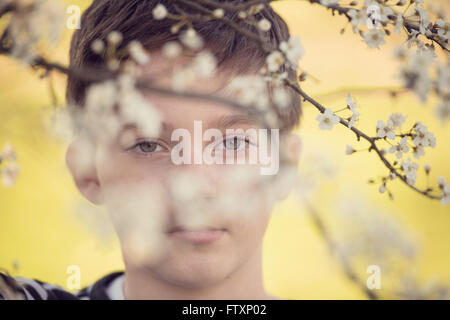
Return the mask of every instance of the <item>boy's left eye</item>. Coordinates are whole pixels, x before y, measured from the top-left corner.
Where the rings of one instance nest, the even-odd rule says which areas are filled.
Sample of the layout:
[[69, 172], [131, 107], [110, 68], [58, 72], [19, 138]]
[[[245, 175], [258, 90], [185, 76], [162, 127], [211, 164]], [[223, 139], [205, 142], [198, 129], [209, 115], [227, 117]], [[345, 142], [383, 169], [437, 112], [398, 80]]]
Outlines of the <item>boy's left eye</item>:
[[251, 142], [247, 139], [243, 137], [233, 136], [235, 137], [226, 138], [219, 143], [216, 147], [216, 148], [221, 149], [228, 151], [240, 151], [244, 149], [245, 149], [247, 143]]

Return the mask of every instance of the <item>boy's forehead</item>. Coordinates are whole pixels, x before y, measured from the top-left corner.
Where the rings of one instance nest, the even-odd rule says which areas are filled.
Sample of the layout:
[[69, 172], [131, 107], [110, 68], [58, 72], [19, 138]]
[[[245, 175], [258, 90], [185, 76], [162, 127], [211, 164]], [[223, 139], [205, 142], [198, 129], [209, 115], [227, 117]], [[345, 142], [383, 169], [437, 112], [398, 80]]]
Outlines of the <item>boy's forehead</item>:
[[[165, 58], [160, 51], [152, 51], [150, 54], [150, 58], [149, 62], [141, 67], [141, 79], [145, 81], [145, 79], [150, 79], [155, 86], [171, 89], [175, 77], [188, 76], [184, 72], [192, 62], [195, 55], [187, 53], [182, 54], [176, 58], [172, 59]], [[231, 97], [226, 89], [227, 85], [232, 81], [233, 75], [224, 68], [219, 68], [213, 75], [207, 78], [197, 77], [190, 81], [187, 77], [185, 91], [206, 94], [212, 94], [224, 97]]]
[[147, 93], [143, 95], [159, 113], [161, 116], [161, 120], [164, 124], [163, 128], [170, 130], [178, 128], [190, 128], [194, 126], [194, 121], [201, 121], [203, 128], [224, 128], [236, 126], [250, 126], [257, 127], [259, 124], [256, 118], [241, 110], [215, 102], [198, 99], [191, 99], [175, 97], [157, 93]]
[[[256, 119], [245, 112], [219, 102], [197, 98], [191, 98], [154, 92], [150, 90], [144, 90], [142, 95], [161, 113], [162, 119], [168, 127], [179, 127], [183, 122], [192, 124], [193, 120], [202, 120], [207, 127], [224, 127], [236, 125], [250, 125], [257, 126], [258, 123]], [[164, 57], [159, 53], [150, 54], [150, 62], [142, 67], [141, 80], [151, 79], [153, 86], [159, 87], [167, 89], [172, 89], [172, 83], [174, 74], [178, 69], [186, 67], [192, 60], [191, 56], [184, 55], [174, 59], [170, 60]], [[232, 75], [222, 70], [218, 70], [216, 73], [207, 79], [197, 78], [193, 81], [188, 82], [184, 90], [190, 93], [197, 93], [222, 97], [231, 100], [235, 100], [233, 94], [225, 88], [233, 78]]]

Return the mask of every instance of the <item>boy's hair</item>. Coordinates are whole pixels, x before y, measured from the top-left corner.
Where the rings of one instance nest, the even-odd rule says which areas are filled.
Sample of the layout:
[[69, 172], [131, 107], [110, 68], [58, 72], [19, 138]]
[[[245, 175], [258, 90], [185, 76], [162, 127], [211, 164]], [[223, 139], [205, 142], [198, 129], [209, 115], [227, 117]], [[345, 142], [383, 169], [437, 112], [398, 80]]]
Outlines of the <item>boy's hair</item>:
[[[123, 40], [119, 48], [124, 48], [133, 40], [137, 40], [149, 51], [160, 49], [166, 42], [178, 39], [178, 34], [171, 33], [170, 28], [175, 22], [171, 19], [157, 20], [153, 18], [152, 11], [157, 4], [161, 3], [172, 13], [177, 13], [173, 0], [95, 0], [83, 14], [81, 20], [81, 29], [76, 30], [71, 41], [70, 56], [70, 68], [79, 68], [98, 67], [103, 63], [103, 59], [91, 50], [91, 43], [97, 39], [106, 40], [108, 34], [112, 31], [117, 31], [122, 34]], [[230, 74], [235, 75], [256, 74], [265, 64], [267, 55], [259, 44], [236, 31], [216, 18], [206, 22], [194, 22], [193, 26], [196, 31], [203, 39], [208, 50], [217, 57], [218, 69], [226, 70]], [[288, 27], [282, 18], [272, 9], [270, 5], [266, 4], [263, 9], [253, 16], [256, 20], [267, 19], [271, 24], [270, 30], [264, 33], [265, 41], [273, 48], [279, 48], [279, 44], [283, 41], [288, 41], [290, 36]], [[301, 114], [300, 98], [293, 89], [285, 87], [291, 98], [291, 104], [281, 112], [277, 109], [277, 114], [281, 122], [280, 129], [289, 130], [298, 125]], [[66, 94], [68, 102], [75, 105], [82, 106], [84, 102], [86, 89], [92, 83], [69, 74]], [[238, 19], [238, 11], [225, 11], [224, 17], [233, 20], [241, 28], [256, 34], [259, 33], [258, 28]], [[281, 71], [287, 71], [289, 80], [296, 80], [296, 70], [283, 67]], [[225, 2], [229, 4], [243, 4], [246, 0], [214, 0], [218, 2]], [[199, 13], [188, 8], [182, 8], [184, 12]], [[268, 92], [273, 92], [270, 83]], [[182, 7], [178, 2], [177, 6]]]

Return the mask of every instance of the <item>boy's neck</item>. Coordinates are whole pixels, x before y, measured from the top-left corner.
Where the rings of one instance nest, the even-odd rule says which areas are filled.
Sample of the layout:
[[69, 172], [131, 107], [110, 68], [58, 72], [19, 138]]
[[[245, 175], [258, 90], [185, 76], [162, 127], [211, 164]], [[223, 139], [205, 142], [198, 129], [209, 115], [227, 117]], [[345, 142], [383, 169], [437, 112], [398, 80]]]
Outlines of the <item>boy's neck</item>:
[[246, 262], [229, 277], [214, 286], [195, 289], [188, 289], [176, 286], [156, 278], [147, 272], [135, 269], [131, 270], [126, 267], [125, 274], [125, 279], [123, 285], [125, 299], [145, 299], [152, 300], [156, 299], [169, 300], [205, 300], [209, 299], [214, 300], [218, 299], [222, 300], [237, 299], [277, 299], [265, 293], [262, 278], [262, 251], [261, 246]]

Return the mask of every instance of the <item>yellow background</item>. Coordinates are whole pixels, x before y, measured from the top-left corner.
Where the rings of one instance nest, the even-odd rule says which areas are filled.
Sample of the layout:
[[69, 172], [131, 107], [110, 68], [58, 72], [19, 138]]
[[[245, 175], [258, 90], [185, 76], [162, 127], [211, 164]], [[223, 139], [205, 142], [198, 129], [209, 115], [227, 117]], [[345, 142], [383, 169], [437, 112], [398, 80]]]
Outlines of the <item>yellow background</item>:
[[[16, 147], [22, 171], [14, 188], [0, 188], [0, 266], [17, 275], [39, 279], [64, 286], [68, 277], [66, 270], [69, 265], [80, 265], [83, 286], [91, 283], [108, 272], [123, 268], [117, 238], [100, 238], [91, 226], [96, 223], [89, 220], [89, 212], [78, 208], [88, 203], [79, 194], [65, 166], [65, 145], [50, 136], [42, 123], [42, 116], [50, 105], [47, 82], [39, 80], [36, 73], [22, 67], [12, 59], [1, 56], [0, 64], [0, 149], [8, 140]], [[450, 125], [441, 126], [434, 115], [435, 99], [423, 106], [414, 95], [406, 94], [394, 101], [381, 89], [400, 84], [394, 77], [399, 65], [392, 58], [392, 49], [402, 39], [393, 35], [380, 50], [367, 48], [365, 43], [347, 27], [347, 32], [342, 35], [338, 31], [347, 23], [343, 17], [332, 17], [330, 12], [319, 6], [302, 1], [284, 1], [272, 5], [287, 22], [292, 34], [299, 35], [306, 52], [300, 66], [320, 81], [309, 79], [303, 88], [319, 101], [334, 110], [344, 108], [347, 91], [351, 93], [361, 108], [361, 119], [357, 127], [374, 136], [376, 121], [380, 119], [385, 121], [392, 112], [402, 112], [408, 115], [407, 125], [411, 126], [417, 120], [423, 121], [437, 137], [437, 147], [428, 150], [426, 156], [418, 162], [422, 165], [427, 162], [432, 165], [431, 182], [435, 185], [436, 177], [441, 175], [450, 180], [449, 149]], [[398, 181], [393, 182], [391, 187], [396, 201], [390, 201], [385, 194], [378, 194], [378, 186], [366, 184], [368, 179], [388, 173], [374, 154], [363, 152], [348, 156], [344, 155], [346, 145], [350, 144], [359, 149], [365, 148], [367, 144], [356, 142], [355, 136], [345, 128], [337, 127], [331, 132], [319, 130], [315, 119], [317, 112], [310, 104], [304, 104], [304, 115], [299, 132], [303, 139], [304, 153], [319, 151], [329, 157], [331, 163], [339, 169], [337, 177], [324, 182], [313, 200], [317, 208], [332, 215], [341, 197], [363, 195], [367, 205], [389, 212], [413, 234], [419, 245], [418, 259], [412, 266], [423, 282], [435, 277], [450, 285], [450, 207], [428, 199], [412, 191]], [[366, 297], [344, 275], [339, 264], [330, 256], [326, 245], [303, 208], [297, 205], [291, 197], [277, 208], [265, 237], [264, 268], [265, 283], [270, 292], [283, 298], [294, 299], [310, 298], [361, 299]], [[66, 31], [60, 45], [48, 53], [48, 58], [66, 63], [71, 32]], [[65, 77], [59, 75], [54, 78], [59, 100], [63, 102]], [[90, 1], [71, 1], [62, 3], [80, 5], [83, 11]], [[449, 8], [444, 1], [433, 1], [449, 14]], [[419, 178], [418, 185], [423, 186], [425, 181]], [[14, 262], [19, 270], [13, 270]]]

